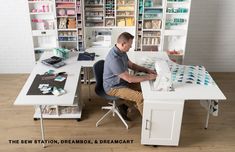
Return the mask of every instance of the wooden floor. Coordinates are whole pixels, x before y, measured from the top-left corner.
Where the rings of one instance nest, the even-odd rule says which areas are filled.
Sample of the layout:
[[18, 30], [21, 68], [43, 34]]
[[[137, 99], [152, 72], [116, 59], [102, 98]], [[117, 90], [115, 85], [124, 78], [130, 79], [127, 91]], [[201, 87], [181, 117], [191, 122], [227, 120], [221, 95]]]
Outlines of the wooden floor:
[[175, 147], [160, 146], [156, 147], [150, 146], [145, 146], [140, 144], [141, 118], [138, 112], [134, 110], [131, 115], [133, 121], [129, 123], [130, 129], [126, 130], [123, 124], [115, 117], [111, 117], [99, 127], [95, 127], [96, 121], [105, 113], [99, 108], [103, 105], [106, 105], [106, 102], [99, 98], [93, 93], [92, 96], [92, 101], [88, 101], [87, 91], [88, 87], [84, 84], [82, 98], [85, 102], [85, 106], [82, 117], [82, 121], [78, 122], [75, 120], [44, 120], [46, 139], [51, 140], [79, 140], [84, 141], [89, 140], [93, 142], [103, 140], [133, 140], [133, 143], [127, 144], [86, 144], [82, 143], [78, 144], [48, 144], [47, 148], [43, 149], [41, 144], [10, 144], [8, 140], [40, 140], [40, 121], [33, 121], [32, 117], [34, 113], [33, 107], [27, 106], [14, 106], [13, 104], [18, 94], [26, 80], [28, 75], [0, 75], [0, 152], [11, 152], [15, 151], [22, 152], [35, 152], [39, 151], [58, 152], [70, 152], [74, 151], [79, 152], [134, 152], [138, 151], [185, 152], [196, 152], [200, 151], [205, 152], [235, 152], [235, 73], [212, 73], [213, 77], [226, 96], [227, 100], [219, 104], [219, 117], [210, 117], [208, 130], [203, 129], [206, 116], [206, 111], [200, 106], [198, 102], [192, 101], [186, 102], [184, 110], [183, 121], [179, 146]]

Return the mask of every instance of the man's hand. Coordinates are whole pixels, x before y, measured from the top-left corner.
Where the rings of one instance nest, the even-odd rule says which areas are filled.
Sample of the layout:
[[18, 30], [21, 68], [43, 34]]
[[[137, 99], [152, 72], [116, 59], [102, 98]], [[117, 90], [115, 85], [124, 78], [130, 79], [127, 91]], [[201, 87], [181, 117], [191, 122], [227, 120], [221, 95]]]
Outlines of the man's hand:
[[140, 76], [130, 75], [127, 71], [125, 72], [124, 72], [119, 75], [118, 76], [122, 79], [128, 82], [129, 83], [136, 83], [149, 80], [155, 80], [157, 75], [158, 74], [147, 74], [144, 76]]
[[[157, 74], [147, 74], [147, 79], [150, 80], [155, 80], [157, 76]], [[155, 71], [155, 73], [156, 73], [156, 72]]]
[[156, 75], [157, 74], [156, 71], [149, 69], [148, 70], [147, 68], [146, 73], [151, 74], [155, 74]]

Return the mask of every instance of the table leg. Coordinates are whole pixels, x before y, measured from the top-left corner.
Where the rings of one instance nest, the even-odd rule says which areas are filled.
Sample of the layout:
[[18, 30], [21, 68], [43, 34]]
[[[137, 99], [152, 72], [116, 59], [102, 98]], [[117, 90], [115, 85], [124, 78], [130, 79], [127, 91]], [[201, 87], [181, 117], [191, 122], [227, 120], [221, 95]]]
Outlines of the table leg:
[[[39, 106], [40, 112], [40, 121], [41, 131], [41, 135], [43, 142], [45, 141], [44, 135], [44, 131], [43, 118], [43, 114], [42, 105]], [[45, 144], [43, 143], [43, 148], [45, 148]]]
[[206, 121], [205, 128], [206, 130], [208, 128], [208, 124], [209, 120], [210, 112], [211, 100], [208, 100], [209, 104], [208, 103], [208, 108]]
[[91, 88], [90, 75], [90, 68], [87, 68], [88, 76], [88, 88], [89, 86], [88, 90], [89, 88], [88, 92], [90, 93], [88, 93], [89, 97], [88, 98], [90, 102], [91, 100]]
[[87, 70], [87, 68], [85, 67], [83, 67], [84, 71], [84, 84], [87, 84], [87, 80], [88, 78], [87, 73], [88, 75]]

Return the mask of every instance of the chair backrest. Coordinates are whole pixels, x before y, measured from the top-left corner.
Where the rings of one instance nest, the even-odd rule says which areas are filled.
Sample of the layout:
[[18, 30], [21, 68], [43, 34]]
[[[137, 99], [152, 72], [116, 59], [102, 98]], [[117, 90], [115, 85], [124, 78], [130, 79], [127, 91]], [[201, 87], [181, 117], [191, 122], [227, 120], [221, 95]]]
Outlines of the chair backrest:
[[96, 84], [95, 89], [96, 94], [100, 95], [105, 93], [103, 86], [103, 78], [104, 64], [104, 60], [100, 60], [96, 62], [93, 66], [93, 72], [96, 80]]

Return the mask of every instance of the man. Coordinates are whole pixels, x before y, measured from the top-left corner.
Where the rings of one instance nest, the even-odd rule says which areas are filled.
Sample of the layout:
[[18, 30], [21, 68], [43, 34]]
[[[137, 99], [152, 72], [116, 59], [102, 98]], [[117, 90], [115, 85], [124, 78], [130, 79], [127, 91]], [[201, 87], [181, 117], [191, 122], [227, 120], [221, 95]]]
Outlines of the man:
[[[130, 101], [136, 105], [138, 109], [142, 116], [143, 110], [143, 96], [141, 91], [137, 89], [133, 88], [133, 84], [139, 83], [143, 81], [149, 80], [153, 80], [155, 79], [157, 75], [155, 71], [146, 68], [138, 65], [130, 61], [126, 53], [127, 53], [132, 46], [134, 36], [127, 32], [125, 32], [120, 34], [117, 40], [117, 44], [111, 49], [107, 56], [105, 60], [104, 68], [103, 83], [104, 89], [107, 94], [111, 96], [116, 96], [122, 99]], [[129, 68], [135, 71], [143, 72], [148, 73], [144, 76], [137, 76], [129, 74], [128, 69]], [[120, 112], [125, 120], [129, 120], [130, 119], [126, 116], [127, 114], [127, 108], [123, 110], [125, 110], [125, 113], [119, 106]]]

